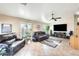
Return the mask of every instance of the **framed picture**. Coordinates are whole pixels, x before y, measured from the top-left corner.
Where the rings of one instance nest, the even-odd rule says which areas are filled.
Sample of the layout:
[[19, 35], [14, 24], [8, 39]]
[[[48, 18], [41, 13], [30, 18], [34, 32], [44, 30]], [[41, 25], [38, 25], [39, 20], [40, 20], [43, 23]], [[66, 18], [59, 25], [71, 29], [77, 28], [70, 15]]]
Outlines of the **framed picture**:
[[1, 32], [4, 33], [11, 33], [12, 31], [12, 25], [10, 24], [1, 24]]

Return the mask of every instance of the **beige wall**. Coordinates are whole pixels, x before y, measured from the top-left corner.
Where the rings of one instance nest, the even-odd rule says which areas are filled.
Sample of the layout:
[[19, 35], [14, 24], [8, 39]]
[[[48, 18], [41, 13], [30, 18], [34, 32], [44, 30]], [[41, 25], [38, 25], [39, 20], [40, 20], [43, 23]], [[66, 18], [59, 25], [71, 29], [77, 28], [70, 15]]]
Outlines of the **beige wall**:
[[40, 25], [41, 26], [39, 30], [42, 30], [42, 27], [45, 23], [34, 21], [29, 20], [20, 18], [9, 16], [4, 15], [0, 15], [0, 24], [6, 23], [7, 24], [12, 24], [12, 32], [16, 32], [16, 33], [19, 37], [20, 33], [20, 29], [21, 31], [20, 26], [21, 24], [30, 23], [32, 24], [32, 30], [33, 32], [38, 30], [37, 27], [37, 25]]

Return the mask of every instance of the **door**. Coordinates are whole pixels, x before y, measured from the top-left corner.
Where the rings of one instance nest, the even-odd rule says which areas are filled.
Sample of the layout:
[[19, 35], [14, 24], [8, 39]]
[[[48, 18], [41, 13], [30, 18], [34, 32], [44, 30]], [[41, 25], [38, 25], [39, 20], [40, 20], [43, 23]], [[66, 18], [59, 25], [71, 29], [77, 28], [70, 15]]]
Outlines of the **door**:
[[74, 35], [70, 37], [70, 45], [72, 48], [79, 49], [79, 16], [75, 15], [74, 24]]
[[26, 24], [21, 24], [21, 36], [22, 38], [27, 40], [31, 38], [32, 28], [32, 24], [28, 23]]

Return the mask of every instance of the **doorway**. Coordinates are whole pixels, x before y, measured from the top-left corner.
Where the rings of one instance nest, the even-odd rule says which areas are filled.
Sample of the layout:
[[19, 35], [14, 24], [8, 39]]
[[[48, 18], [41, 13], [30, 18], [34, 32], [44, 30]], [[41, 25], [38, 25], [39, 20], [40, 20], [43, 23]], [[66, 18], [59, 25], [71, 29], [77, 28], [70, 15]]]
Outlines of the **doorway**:
[[27, 23], [25, 24], [21, 24], [21, 35], [22, 39], [25, 39], [27, 43], [30, 39], [31, 41], [32, 33], [32, 24], [31, 23]]

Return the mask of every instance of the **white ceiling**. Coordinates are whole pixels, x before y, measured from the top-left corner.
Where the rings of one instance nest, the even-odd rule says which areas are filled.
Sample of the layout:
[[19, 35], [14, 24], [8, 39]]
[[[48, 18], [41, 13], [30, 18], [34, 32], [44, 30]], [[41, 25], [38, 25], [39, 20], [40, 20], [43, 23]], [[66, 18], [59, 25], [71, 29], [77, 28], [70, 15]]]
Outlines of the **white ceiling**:
[[28, 3], [26, 4], [28, 5], [24, 6], [19, 3], [0, 3], [0, 13], [3, 14], [12, 16], [19, 17], [27, 19], [40, 21], [47, 22], [49, 22], [47, 21], [51, 18], [52, 10], [54, 14], [55, 12], [55, 16], [58, 17], [59, 16], [63, 18], [61, 19], [64, 19], [68, 17], [70, 17], [76, 13], [79, 9], [79, 4], [77, 3]]

